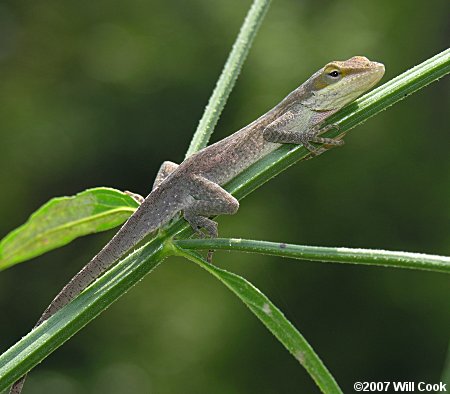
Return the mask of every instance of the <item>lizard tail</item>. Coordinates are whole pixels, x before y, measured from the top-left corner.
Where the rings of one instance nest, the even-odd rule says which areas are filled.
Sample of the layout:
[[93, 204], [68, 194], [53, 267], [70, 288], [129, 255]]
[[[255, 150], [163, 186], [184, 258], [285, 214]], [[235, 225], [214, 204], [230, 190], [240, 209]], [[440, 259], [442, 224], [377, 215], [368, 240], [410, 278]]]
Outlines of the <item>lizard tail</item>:
[[126, 221], [115, 235], [100, 251], [89, 263], [80, 270], [60, 292], [45, 311], [39, 320], [36, 326], [40, 324], [47, 319], [64, 306], [71, 301], [96, 279], [114, 264], [117, 260], [128, 252], [131, 248], [137, 244], [146, 236], [168, 222], [181, 208], [177, 207], [171, 207], [171, 209], [164, 203], [164, 198], [168, 191], [157, 188], [151, 193], [147, 197], [131, 217]]
[[[76, 297], [119, 259], [138, 243], [147, 235], [167, 223], [183, 208], [181, 202], [174, 201], [173, 198], [165, 198], [170, 196], [170, 190], [163, 188], [155, 188], [148, 196], [132, 216], [127, 220], [116, 234], [91, 261], [78, 272], [58, 294], [44, 312], [35, 326], [35, 328], [41, 324]], [[27, 375], [24, 375], [20, 380], [16, 381], [10, 390], [10, 394], [20, 394]]]

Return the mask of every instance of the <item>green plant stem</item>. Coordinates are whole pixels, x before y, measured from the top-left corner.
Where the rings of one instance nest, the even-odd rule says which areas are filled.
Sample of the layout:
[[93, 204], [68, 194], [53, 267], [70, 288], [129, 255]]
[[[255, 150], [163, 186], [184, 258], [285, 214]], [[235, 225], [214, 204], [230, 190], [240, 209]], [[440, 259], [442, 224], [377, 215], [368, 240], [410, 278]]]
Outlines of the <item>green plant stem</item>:
[[218, 279], [243, 301], [244, 303], [300, 363], [307, 371], [316, 383], [323, 393], [332, 394], [337, 394], [342, 392], [335, 380], [309, 344], [296, 328], [290, 323], [279, 309], [258, 289], [245, 279], [233, 273], [226, 271], [208, 263], [196, 253], [188, 250], [184, 250], [174, 245], [175, 255], [184, 257], [194, 262], [214, 276]]
[[267, 11], [270, 5], [271, 0], [254, 0], [237, 37], [212, 94], [188, 149], [185, 159], [206, 146], [222, 112], [228, 98], [232, 90], [255, 37]]
[[450, 274], [450, 257], [417, 253], [413, 253], [394, 251], [363, 249], [336, 247], [319, 247], [298, 245], [252, 240], [216, 238], [218, 239], [184, 239], [173, 241], [176, 245], [184, 249], [201, 250], [230, 250], [272, 255], [297, 259], [324, 262], [359, 264], [425, 270]]

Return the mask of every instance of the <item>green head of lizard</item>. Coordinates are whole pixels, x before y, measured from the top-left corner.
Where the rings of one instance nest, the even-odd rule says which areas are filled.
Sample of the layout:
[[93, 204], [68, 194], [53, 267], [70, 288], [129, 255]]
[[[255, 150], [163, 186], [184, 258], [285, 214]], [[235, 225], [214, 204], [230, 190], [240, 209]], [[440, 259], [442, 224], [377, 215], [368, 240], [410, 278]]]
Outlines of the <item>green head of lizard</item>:
[[373, 62], [362, 56], [356, 56], [344, 61], [336, 61], [330, 62], [312, 76], [305, 84], [306, 90], [308, 97], [302, 101], [303, 105], [315, 111], [326, 111], [339, 109], [352, 101], [375, 85], [381, 79], [384, 74], [385, 69], [383, 63]]

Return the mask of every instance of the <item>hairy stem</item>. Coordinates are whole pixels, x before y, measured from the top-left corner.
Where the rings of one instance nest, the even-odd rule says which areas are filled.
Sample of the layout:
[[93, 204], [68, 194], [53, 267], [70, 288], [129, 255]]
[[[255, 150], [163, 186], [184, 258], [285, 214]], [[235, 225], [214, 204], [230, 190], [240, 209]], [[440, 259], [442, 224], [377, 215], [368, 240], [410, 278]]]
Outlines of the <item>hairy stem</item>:
[[248, 13], [237, 37], [212, 94], [192, 139], [185, 157], [188, 157], [206, 146], [215, 127], [238, 76], [260, 26], [270, 5], [270, 0], [254, 0], [253, 4]]

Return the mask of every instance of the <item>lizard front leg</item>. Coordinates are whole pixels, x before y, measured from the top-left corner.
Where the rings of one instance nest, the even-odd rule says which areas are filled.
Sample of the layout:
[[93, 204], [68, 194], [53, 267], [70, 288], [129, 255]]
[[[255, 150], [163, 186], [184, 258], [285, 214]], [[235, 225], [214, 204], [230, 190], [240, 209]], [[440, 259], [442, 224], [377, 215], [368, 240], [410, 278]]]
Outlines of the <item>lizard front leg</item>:
[[321, 112], [313, 111], [305, 107], [301, 107], [294, 110], [288, 110], [265, 128], [263, 132], [264, 139], [270, 142], [281, 143], [286, 143], [301, 144], [312, 153], [318, 153], [318, 150], [310, 143], [316, 143], [330, 145], [341, 145], [345, 142], [339, 139], [335, 139], [320, 137], [321, 134], [338, 126], [334, 125], [328, 125], [322, 128], [323, 121], [335, 111], [327, 111]]
[[208, 217], [223, 214], [232, 214], [236, 213], [239, 207], [239, 202], [229, 193], [219, 185], [201, 176], [193, 175], [188, 178], [188, 187], [189, 193], [192, 199], [188, 205], [184, 208], [183, 213], [184, 217], [195, 231], [200, 234], [202, 227], [210, 237], [218, 237], [217, 223]]

